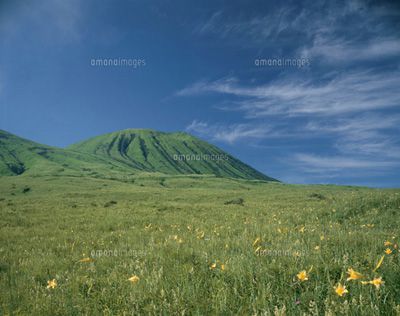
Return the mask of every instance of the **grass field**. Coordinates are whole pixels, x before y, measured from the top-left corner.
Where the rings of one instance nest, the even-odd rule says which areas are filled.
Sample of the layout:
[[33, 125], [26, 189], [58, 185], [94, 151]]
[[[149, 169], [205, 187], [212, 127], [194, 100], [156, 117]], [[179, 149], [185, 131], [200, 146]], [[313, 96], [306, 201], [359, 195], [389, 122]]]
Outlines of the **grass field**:
[[[400, 216], [400, 190], [384, 190], [350, 187], [324, 186], [300, 186], [242, 180], [221, 179], [213, 177], [175, 177], [137, 176], [123, 181], [85, 177], [33, 176], [0, 177], [0, 315], [208, 315], [400, 315], [400, 260], [398, 248]], [[350, 267], [363, 275], [353, 274], [353, 280], [348, 280]], [[384, 283], [379, 287], [380, 276]], [[339, 283], [346, 288], [337, 288]]]

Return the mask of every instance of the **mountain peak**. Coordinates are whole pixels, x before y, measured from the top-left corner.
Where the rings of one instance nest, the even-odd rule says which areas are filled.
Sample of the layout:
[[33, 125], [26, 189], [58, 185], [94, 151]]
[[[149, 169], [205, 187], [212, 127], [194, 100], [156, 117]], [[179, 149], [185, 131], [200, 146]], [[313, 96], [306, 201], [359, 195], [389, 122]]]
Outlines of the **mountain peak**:
[[111, 134], [128, 134], [147, 135], [151, 135], [149, 134], [158, 135], [180, 135], [184, 136], [193, 137], [195, 137], [185, 132], [179, 131], [167, 132], [144, 128], [128, 128], [121, 130], [112, 132], [101, 135], [99, 136], [103, 136]]
[[90, 154], [117, 161], [135, 169], [147, 172], [159, 172], [167, 174], [211, 174], [222, 177], [242, 178], [244, 179], [275, 180], [259, 172], [218, 148], [187, 133], [183, 132], [162, 132], [149, 129], [126, 129], [91, 138], [68, 147], [71, 150]]
[[26, 172], [30, 174], [40, 175], [47, 174], [86, 174], [101, 176], [112, 174], [133, 174], [144, 172], [174, 175], [188, 175], [192, 174], [205, 175], [214, 175], [218, 177], [272, 181], [277, 181], [256, 170], [215, 146], [184, 132], [162, 132], [150, 129], [135, 129], [131, 128], [94, 137], [70, 146], [64, 149], [39, 144], [19, 137], [0, 129], [0, 175], [19, 175]]

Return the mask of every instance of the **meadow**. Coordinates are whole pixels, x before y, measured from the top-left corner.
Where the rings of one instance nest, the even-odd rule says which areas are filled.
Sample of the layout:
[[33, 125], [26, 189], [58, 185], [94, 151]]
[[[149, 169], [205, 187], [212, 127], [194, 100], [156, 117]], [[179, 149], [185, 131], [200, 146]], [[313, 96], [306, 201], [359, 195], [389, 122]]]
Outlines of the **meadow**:
[[204, 176], [134, 176], [124, 179], [69, 176], [0, 176], [0, 315], [400, 315], [400, 259], [399, 254], [400, 190], [317, 185], [306, 186], [247, 180], [235, 180]]

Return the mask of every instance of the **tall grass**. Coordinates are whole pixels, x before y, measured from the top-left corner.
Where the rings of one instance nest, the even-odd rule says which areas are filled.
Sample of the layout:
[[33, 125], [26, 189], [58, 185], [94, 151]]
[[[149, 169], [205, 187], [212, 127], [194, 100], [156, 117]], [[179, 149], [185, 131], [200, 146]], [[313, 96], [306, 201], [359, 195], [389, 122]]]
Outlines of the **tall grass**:
[[[21, 176], [0, 178], [0, 312], [5, 315], [138, 315], [143, 314], [194, 315], [398, 315], [400, 311], [400, 273], [398, 244], [399, 232], [400, 191], [328, 186], [295, 186], [210, 178], [170, 177], [162, 178], [138, 178], [128, 184], [119, 181], [72, 177], [50, 177], [32, 178]], [[363, 280], [346, 281], [348, 267], [363, 274]], [[378, 290], [374, 285], [360, 283], [381, 276], [385, 283]], [[334, 288], [339, 282], [346, 286], [348, 293], [341, 297], [336, 294]], [[308, 280], [300, 281], [296, 276], [302, 269], [308, 272]], [[47, 288], [48, 282], [56, 279], [56, 288]], [[377, 262], [384, 255], [383, 264], [374, 272]], [[134, 275], [140, 279], [137, 283], [127, 280]], [[394, 250], [391, 254], [384, 254], [386, 248]], [[242, 203], [225, 203], [241, 199]], [[384, 241], [390, 241], [391, 246], [384, 246]], [[31, 190], [22, 193], [27, 186]]]

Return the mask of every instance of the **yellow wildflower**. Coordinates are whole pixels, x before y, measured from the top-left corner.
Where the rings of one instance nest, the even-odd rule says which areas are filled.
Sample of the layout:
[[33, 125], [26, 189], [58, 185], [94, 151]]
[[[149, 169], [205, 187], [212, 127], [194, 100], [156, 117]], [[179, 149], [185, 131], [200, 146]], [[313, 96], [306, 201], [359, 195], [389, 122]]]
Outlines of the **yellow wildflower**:
[[384, 244], [384, 246], [388, 247], [386, 246], [391, 246], [392, 244], [393, 243], [389, 241], [385, 241]]
[[389, 248], [386, 248], [385, 253], [388, 255], [390, 255], [392, 252], [393, 251]]
[[363, 278], [363, 275], [358, 272], [357, 272], [351, 268], [349, 268], [347, 272], [349, 274], [349, 278], [348, 276], [347, 281], [361, 279], [359, 278]]
[[215, 262], [210, 265], [210, 269], [213, 270], [217, 267], [217, 265]]
[[337, 295], [341, 297], [345, 295], [345, 294], [349, 292], [348, 291], [345, 286], [340, 283], [338, 283], [338, 285], [334, 287], [334, 289]]
[[139, 282], [140, 278], [136, 275], [132, 275], [128, 280], [133, 283], [135, 283]]
[[299, 280], [303, 282], [304, 281], [308, 280], [308, 276], [306, 270], [303, 270], [301, 271], [296, 275]]
[[371, 281], [369, 282], [372, 284], [377, 288], [379, 289], [382, 284], [383, 286], [384, 282], [380, 276], [379, 278], [375, 278]]
[[47, 281], [47, 288], [50, 289], [50, 288], [53, 289], [57, 287], [57, 281], [56, 279], [52, 279], [52, 280]]
[[362, 284], [367, 285], [365, 284], [370, 284], [374, 285], [377, 289], [381, 288], [379, 287], [384, 284], [384, 282], [381, 277], [377, 278], [372, 279], [374, 280], [368, 281], [363, 281]]

